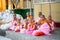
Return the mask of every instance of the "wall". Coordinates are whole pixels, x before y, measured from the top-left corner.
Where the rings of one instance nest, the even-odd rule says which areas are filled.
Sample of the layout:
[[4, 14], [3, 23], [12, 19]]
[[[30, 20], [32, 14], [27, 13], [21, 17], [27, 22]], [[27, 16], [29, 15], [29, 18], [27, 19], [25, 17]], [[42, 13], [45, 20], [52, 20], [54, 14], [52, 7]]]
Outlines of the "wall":
[[[60, 22], [60, 3], [52, 3], [51, 6], [51, 14], [54, 21], [59, 22]], [[49, 6], [49, 4], [42, 4], [42, 13], [43, 13], [47, 18], [50, 13]], [[38, 11], [39, 13], [41, 10], [41, 4], [34, 4], [34, 17], [35, 19], [38, 15]]]
[[34, 18], [37, 18], [39, 11], [41, 11], [40, 8], [41, 10], [40, 6], [42, 5], [37, 5], [39, 4], [35, 5], [34, 6]]
[[52, 14], [53, 18], [56, 22], [60, 22], [60, 3], [54, 3], [56, 4], [52, 4]]

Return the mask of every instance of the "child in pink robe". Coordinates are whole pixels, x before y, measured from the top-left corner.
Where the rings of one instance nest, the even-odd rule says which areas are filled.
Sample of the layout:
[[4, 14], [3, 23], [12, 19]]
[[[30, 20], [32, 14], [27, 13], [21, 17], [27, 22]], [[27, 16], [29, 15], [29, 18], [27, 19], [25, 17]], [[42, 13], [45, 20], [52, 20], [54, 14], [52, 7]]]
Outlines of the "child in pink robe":
[[51, 26], [53, 32], [54, 29], [54, 21], [53, 21], [51, 16], [48, 16], [48, 22]]
[[32, 33], [35, 29], [35, 23], [33, 19], [30, 19], [30, 21], [27, 28], [26, 33], [27, 34], [32, 34]]
[[10, 30], [14, 30], [17, 25], [18, 22], [17, 21], [16, 14], [14, 14], [13, 17], [13, 21], [10, 23], [12, 23], [12, 27], [7, 28]]
[[20, 31], [20, 33], [26, 33], [27, 28], [29, 23], [28, 20], [29, 19], [24, 19], [24, 22], [23, 27]]
[[40, 16], [43, 15], [42, 12], [39, 12], [38, 16], [35, 20], [36, 23], [41, 19]]
[[43, 15], [42, 12], [39, 12], [38, 16], [35, 20], [37, 30], [41, 25], [37, 24], [40, 19], [41, 21], [41, 15]]
[[21, 32], [19, 31], [23, 28], [22, 27], [21, 19], [18, 19], [18, 22], [16, 27], [15, 28], [15, 32]]
[[51, 35], [50, 32], [50, 27], [48, 23], [47, 22], [46, 18], [45, 18], [43, 14], [41, 17], [41, 19], [42, 20], [38, 21], [38, 25], [39, 23], [41, 25], [39, 29], [34, 31], [32, 34], [32, 35], [36, 36], [47, 35]]

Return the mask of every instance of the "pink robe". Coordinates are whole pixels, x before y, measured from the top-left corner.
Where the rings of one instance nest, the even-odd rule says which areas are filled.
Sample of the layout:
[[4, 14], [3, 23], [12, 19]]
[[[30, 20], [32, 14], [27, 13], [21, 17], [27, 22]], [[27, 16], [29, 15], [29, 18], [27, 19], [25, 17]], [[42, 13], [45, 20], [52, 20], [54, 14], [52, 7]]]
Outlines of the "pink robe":
[[24, 28], [22, 29], [20, 29], [20, 33], [26, 33], [26, 29]]
[[52, 24], [51, 22], [50, 24], [53, 32], [54, 28], [54, 22], [52, 20]]
[[26, 31], [26, 34], [32, 34], [32, 33], [35, 29], [35, 25], [33, 25], [33, 29], [29, 23], [28, 26], [28, 27]]
[[13, 20], [12, 23], [12, 27], [8, 28], [11, 30], [15, 30], [15, 29], [17, 25], [17, 21], [15, 20]]
[[17, 25], [14, 30], [16, 32], [20, 32], [21, 28], [22, 30], [22, 25], [19, 26]]
[[35, 23], [39, 21], [39, 20], [42, 18], [38, 17], [35, 19]]
[[26, 35], [26, 31], [29, 23], [24, 22], [24, 25], [22, 29], [20, 29], [20, 33], [25, 33]]
[[25, 28], [20, 29], [20, 33], [26, 33], [26, 24], [25, 22], [23, 27]]
[[[35, 20], [35, 23], [39, 23], [37, 22], [42, 19], [40, 17], [39, 18], [38, 16]], [[37, 29], [42, 25], [36, 24]]]
[[46, 23], [44, 23], [44, 25], [43, 23], [39, 29], [34, 31], [32, 34], [32, 35], [36, 35], [37, 32], [42, 32], [46, 35], [51, 35], [50, 32], [50, 28], [48, 24]]

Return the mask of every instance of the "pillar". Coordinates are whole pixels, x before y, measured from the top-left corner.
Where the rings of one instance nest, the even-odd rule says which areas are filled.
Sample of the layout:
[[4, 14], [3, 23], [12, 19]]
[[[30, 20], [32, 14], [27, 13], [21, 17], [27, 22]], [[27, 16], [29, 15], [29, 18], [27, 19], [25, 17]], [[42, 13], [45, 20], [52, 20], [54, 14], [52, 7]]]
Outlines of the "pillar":
[[2, 0], [0, 0], [0, 11], [2, 11]]
[[6, 10], [6, 0], [1, 0], [2, 4], [1, 7], [2, 5], [2, 10]]

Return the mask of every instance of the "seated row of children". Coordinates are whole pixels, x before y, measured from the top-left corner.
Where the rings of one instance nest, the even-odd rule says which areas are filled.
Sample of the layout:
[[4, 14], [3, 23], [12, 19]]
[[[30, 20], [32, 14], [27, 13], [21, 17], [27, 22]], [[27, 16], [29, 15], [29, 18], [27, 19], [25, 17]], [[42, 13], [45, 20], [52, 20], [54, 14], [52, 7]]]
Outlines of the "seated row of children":
[[51, 35], [51, 33], [54, 29], [54, 20], [53, 22], [51, 15], [47, 17], [49, 18], [45, 18], [45, 16], [41, 13], [43, 12], [39, 12], [39, 17], [35, 19], [37, 20], [35, 20], [28, 12], [27, 17], [28, 18], [25, 18], [23, 22], [25, 23], [22, 23], [21, 21], [21, 17], [20, 19], [16, 18], [16, 14], [13, 15], [13, 18], [14, 16], [12, 23], [11, 21], [12, 25], [12, 26], [7, 29], [17, 32], [28, 34], [36, 36], [47, 35]]

